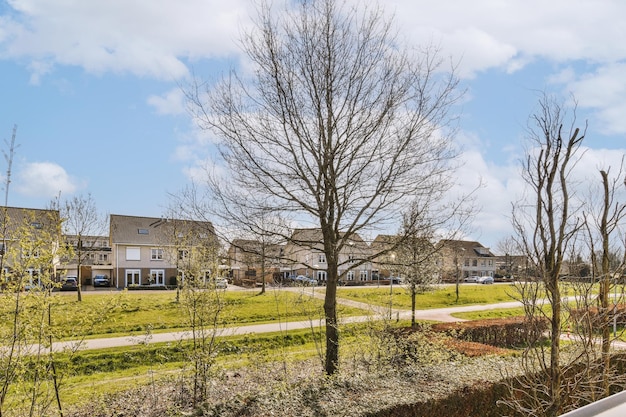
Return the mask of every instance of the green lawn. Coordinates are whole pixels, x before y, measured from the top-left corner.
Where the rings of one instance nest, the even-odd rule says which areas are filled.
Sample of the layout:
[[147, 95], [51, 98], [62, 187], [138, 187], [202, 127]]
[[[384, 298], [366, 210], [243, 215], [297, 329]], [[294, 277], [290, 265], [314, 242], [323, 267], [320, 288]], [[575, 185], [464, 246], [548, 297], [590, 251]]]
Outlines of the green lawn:
[[[451, 307], [465, 305], [486, 304], [513, 301], [515, 292], [514, 285], [485, 285], [461, 284], [459, 290], [459, 299], [457, 303], [454, 285], [441, 286], [416, 296], [416, 309], [427, 309]], [[378, 288], [339, 288], [337, 297], [383, 306], [389, 306], [391, 289], [389, 285]], [[411, 299], [409, 291], [402, 286], [394, 286], [392, 302], [394, 308], [411, 309]]]
[[[176, 302], [176, 291], [126, 291], [112, 292], [84, 292], [82, 302], [78, 302], [75, 294], [54, 293], [51, 311], [56, 340], [80, 337], [94, 338], [141, 334], [148, 331], [155, 332], [175, 331], [189, 328], [189, 313], [183, 302]], [[259, 291], [220, 291], [219, 296], [223, 307], [218, 319], [219, 325], [224, 327], [266, 323], [278, 321], [298, 321], [323, 317], [323, 300], [313, 298], [307, 293], [270, 290], [260, 296]], [[339, 306], [341, 316], [346, 316], [366, 314], [365, 310], [349, 307]], [[5, 319], [0, 326], [8, 326], [11, 321]], [[3, 309], [12, 306], [4, 302]]]

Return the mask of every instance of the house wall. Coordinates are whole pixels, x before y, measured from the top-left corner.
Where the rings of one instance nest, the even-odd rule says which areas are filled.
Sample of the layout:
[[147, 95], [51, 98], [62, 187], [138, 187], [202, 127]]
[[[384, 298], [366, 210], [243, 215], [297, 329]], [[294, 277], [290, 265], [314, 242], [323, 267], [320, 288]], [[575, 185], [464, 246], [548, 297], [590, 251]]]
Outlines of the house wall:
[[[113, 285], [119, 288], [123, 288], [129, 285], [171, 285], [172, 277], [177, 277], [177, 269], [175, 264], [172, 264], [170, 260], [176, 259], [173, 253], [166, 248], [159, 248], [155, 246], [147, 246], [119, 244], [114, 247], [114, 265], [112, 281]], [[162, 259], [152, 259], [152, 249], [162, 249]], [[139, 251], [139, 259], [127, 259], [128, 249], [131, 248], [131, 252]], [[156, 272], [157, 276], [153, 276]]]

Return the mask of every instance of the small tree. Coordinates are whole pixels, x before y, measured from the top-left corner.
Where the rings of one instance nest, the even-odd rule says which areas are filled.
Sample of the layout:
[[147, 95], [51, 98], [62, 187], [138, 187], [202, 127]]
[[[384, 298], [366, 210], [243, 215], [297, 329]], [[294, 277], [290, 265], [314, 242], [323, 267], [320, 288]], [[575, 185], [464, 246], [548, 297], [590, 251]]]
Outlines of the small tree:
[[[580, 193], [574, 194], [572, 172], [582, 154], [581, 147], [586, 128], [565, 128], [566, 112], [554, 99], [544, 96], [539, 105], [539, 111], [530, 118], [534, 126], [529, 130], [532, 146], [523, 165], [523, 175], [531, 191], [528, 200], [515, 206], [513, 219], [518, 238], [536, 274], [529, 281], [517, 283], [528, 321], [532, 323], [540, 320], [549, 322], [548, 348], [541, 342], [542, 334], [535, 332], [529, 334], [528, 346], [522, 357], [525, 373], [511, 387], [514, 395], [505, 402], [517, 411], [538, 416], [557, 416], [608, 394], [610, 384], [615, 381], [615, 373], [610, 371], [608, 325], [609, 306], [608, 292], [613, 274], [609, 266], [609, 240], [622, 221], [625, 206], [612, 198], [615, 188], [610, 188], [606, 173], [602, 173], [602, 198], [585, 200]], [[584, 261], [583, 251], [586, 247], [592, 255], [599, 251], [602, 255], [602, 261], [593, 260], [590, 265], [602, 266], [588, 277], [589, 264]], [[596, 340], [599, 330], [603, 341], [603, 355], [598, 357]], [[597, 302], [593, 289], [595, 279], [600, 281], [600, 295]], [[562, 337], [571, 333], [576, 335], [570, 342], [562, 348]], [[563, 285], [561, 278], [566, 272], [569, 279], [568, 285]], [[544, 297], [549, 305], [549, 310], [543, 308]], [[600, 308], [594, 314], [594, 304]]]
[[60, 210], [63, 221], [64, 229], [65, 233], [75, 240], [76, 244], [72, 245], [74, 250], [73, 254], [77, 265], [77, 275], [78, 289], [77, 293], [78, 301], [82, 301], [82, 285], [83, 281], [82, 272], [82, 268], [87, 258], [94, 250], [98, 249], [96, 245], [98, 241], [96, 238], [106, 234], [107, 225], [106, 216], [100, 214], [96, 203], [90, 194], [83, 196], [76, 196], [65, 201]]

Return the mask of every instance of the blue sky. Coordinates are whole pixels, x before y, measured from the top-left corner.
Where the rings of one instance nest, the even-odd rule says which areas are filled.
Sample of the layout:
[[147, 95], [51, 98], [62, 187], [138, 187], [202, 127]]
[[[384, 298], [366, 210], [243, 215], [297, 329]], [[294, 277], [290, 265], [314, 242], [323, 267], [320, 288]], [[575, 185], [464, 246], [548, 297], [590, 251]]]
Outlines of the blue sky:
[[[16, 155], [8, 205], [41, 208], [60, 193], [62, 198], [89, 192], [104, 213], [159, 216], [167, 210], [170, 193], [178, 193], [204, 163], [210, 138], [195, 127], [185, 110], [180, 86], [186, 84], [193, 73], [210, 81], [241, 59], [237, 41], [240, 31], [249, 26], [254, 9], [252, 0], [0, 0], [0, 140], [9, 141], [14, 123], [18, 126]], [[626, 148], [626, 2], [619, 0], [541, 0], [440, 0], [383, 0], [381, 4], [394, 16], [401, 32], [414, 46], [434, 42], [441, 46], [442, 55], [459, 62], [459, 75], [466, 90], [457, 140], [464, 146], [463, 165], [458, 174], [460, 188], [470, 189], [482, 179], [484, 186], [477, 194], [482, 209], [469, 236], [492, 248], [510, 232], [510, 203], [523, 192], [518, 170], [527, 118], [534, 110], [541, 90], [567, 98], [572, 93], [578, 101], [578, 120], [589, 122], [586, 157], [580, 167], [583, 176], [605, 166], [618, 164]], [[6, 164], [1, 159], [0, 173], [6, 173]]]

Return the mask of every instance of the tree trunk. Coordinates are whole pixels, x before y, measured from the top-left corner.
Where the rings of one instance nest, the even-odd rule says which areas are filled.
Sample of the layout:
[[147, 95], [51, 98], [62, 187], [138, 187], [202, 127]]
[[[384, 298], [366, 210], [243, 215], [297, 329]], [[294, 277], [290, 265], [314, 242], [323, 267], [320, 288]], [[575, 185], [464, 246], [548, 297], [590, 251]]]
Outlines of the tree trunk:
[[338, 279], [337, 272], [337, 267], [331, 268], [330, 264], [327, 273], [327, 284], [325, 296], [324, 307], [326, 326], [326, 344], [325, 367], [325, 371], [327, 375], [332, 375], [338, 370], [339, 350], [339, 334], [336, 304], [336, 299]]

